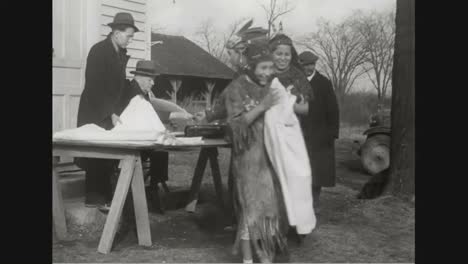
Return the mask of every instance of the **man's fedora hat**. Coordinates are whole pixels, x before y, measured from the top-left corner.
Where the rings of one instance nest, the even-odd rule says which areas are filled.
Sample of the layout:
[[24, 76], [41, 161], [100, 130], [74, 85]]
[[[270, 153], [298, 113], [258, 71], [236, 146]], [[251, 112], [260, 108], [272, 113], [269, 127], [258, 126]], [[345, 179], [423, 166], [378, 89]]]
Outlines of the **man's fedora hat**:
[[303, 65], [311, 64], [315, 64], [318, 59], [318, 56], [309, 51], [303, 51], [299, 56], [299, 62]]
[[111, 27], [111, 28], [118, 25], [126, 25], [130, 26], [134, 28], [135, 32], [138, 32], [139, 30], [135, 25], [135, 23], [133, 17], [130, 13], [122, 12], [118, 13], [114, 16], [113, 22], [112, 22], [107, 25]]
[[160, 75], [158, 74], [156, 70], [156, 66], [154, 62], [149, 60], [141, 60], [137, 62], [136, 66], [136, 70], [130, 72], [131, 74], [147, 76], [152, 77]]

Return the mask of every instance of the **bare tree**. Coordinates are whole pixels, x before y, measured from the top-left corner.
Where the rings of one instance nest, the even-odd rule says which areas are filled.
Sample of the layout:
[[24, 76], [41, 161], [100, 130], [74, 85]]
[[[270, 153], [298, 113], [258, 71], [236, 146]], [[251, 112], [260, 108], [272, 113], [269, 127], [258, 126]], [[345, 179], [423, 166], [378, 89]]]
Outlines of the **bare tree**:
[[259, 3], [260, 5], [263, 9], [265, 13], [267, 21], [268, 37], [270, 37], [273, 29], [276, 28], [275, 22], [282, 16], [290, 12], [295, 9], [295, 6], [292, 6], [290, 1], [288, 0], [268, 0], [269, 2], [267, 6], [267, 4]]
[[220, 32], [215, 29], [213, 21], [210, 18], [202, 22], [197, 31], [196, 34], [198, 38], [196, 41], [209, 53], [224, 63], [228, 65], [229, 57], [226, 53], [226, 44], [238, 30], [240, 25], [246, 19], [242, 18], [233, 22], [228, 28], [225, 33]]
[[233, 67], [234, 66], [229, 64], [229, 57], [227, 53], [226, 52], [226, 45], [231, 38], [236, 34], [239, 29], [241, 25], [241, 23], [245, 21], [245, 18], [241, 18], [239, 19], [234, 21], [228, 28], [225, 34], [223, 34], [222, 39], [222, 48], [220, 52], [221, 52], [220, 59], [223, 63], [227, 64], [231, 67]]
[[379, 101], [386, 97], [388, 88], [391, 84], [393, 61], [395, 30], [395, 16], [394, 12], [381, 13], [373, 12], [365, 15], [357, 14], [359, 23], [358, 29], [364, 39], [364, 49], [367, 54], [366, 63], [369, 67], [369, 71], [366, 72], [371, 82], [376, 90]]
[[209, 18], [209, 19], [204, 20], [199, 27], [196, 33], [197, 36], [199, 36], [200, 40], [196, 41], [200, 44], [207, 50], [207, 52], [214, 56], [218, 58], [218, 49], [220, 45], [218, 37], [216, 36], [216, 32], [213, 25], [213, 20]]
[[366, 73], [367, 70], [362, 66], [366, 61], [366, 51], [363, 44], [363, 37], [356, 29], [357, 25], [356, 21], [350, 16], [340, 23], [336, 24], [323, 20], [318, 20], [318, 31], [310, 34], [302, 39], [298, 43], [311, 50], [320, 58], [321, 67], [332, 83], [341, 105], [343, 103], [345, 95], [350, 92], [356, 79]]
[[167, 28], [158, 24], [152, 24], [151, 27], [151, 32], [154, 33], [160, 33], [165, 31], [166, 29]]

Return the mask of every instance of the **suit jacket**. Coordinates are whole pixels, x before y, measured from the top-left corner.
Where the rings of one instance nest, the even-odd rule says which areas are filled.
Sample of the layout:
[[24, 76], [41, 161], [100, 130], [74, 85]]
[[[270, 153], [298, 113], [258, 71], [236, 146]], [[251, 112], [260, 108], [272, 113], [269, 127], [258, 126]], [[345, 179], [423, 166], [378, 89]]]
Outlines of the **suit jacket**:
[[333, 88], [332, 83], [324, 76], [317, 71], [314, 76], [310, 81], [311, 88], [315, 97], [309, 101], [309, 114], [305, 117], [307, 120], [304, 136], [308, 149], [309, 157], [311, 164], [313, 180], [313, 186], [333, 187], [335, 184], [335, 156], [334, 141], [339, 135], [339, 112], [337, 100]]
[[321, 143], [338, 138], [339, 134], [339, 109], [336, 97], [331, 81], [317, 71], [314, 76], [309, 82], [311, 86], [315, 99], [311, 100], [309, 104], [308, 122], [306, 123], [310, 126], [309, 140], [311, 140], [312, 145], [322, 145]]
[[92, 47], [88, 55], [85, 73], [85, 86], [79, 104], [77, 125], [79, 126], [90, 123], [93, 123], [107, 129], [113, 128], [110, 116], [114, 113], [119, 115], [119, 103], [125, 86], [126, 76], [125, 70], [130, 56], [126, 55], [126, 49], [120, 49], [118, 53], [113, 46], [110, 35], [107, 38], [99, 42]]

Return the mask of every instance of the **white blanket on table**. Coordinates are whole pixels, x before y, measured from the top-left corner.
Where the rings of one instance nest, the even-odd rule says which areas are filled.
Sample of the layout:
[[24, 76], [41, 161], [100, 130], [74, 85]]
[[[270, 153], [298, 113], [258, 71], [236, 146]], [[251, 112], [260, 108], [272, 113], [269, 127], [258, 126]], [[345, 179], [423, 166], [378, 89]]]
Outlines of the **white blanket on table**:
[[312, 175], [308, 156], [299, 121], [294, 113], [293, 106], [297, 97], [289, 94], [276, 77], [272, 82], [271, 89], [277, 89], [280, 94], [280, 102], [266, 111], [264, 132], [266, 149], [275, 171], [279, 179], [281, 186], [289, 222], [291, 226], [296, 226], [297, 234], [308, 234], [316, 227], [316, 217], [313, 209], [312, 186]]
[[97, 141], [154, 141], [157, 143], [172, 145], [195, 145], [203, 142], [201, 138], [202, 137], [170, 140], [167, 140], [170, 136], [151, 104], [139, 95], [136, 95], [130, 102], [120, 116], [122, 123], [117, 125], [111, 130], [106, 130], [94, 124], [87, 124], [77, 128], [65, 130], [58, 132], [53, 135], [53, 139], [70, 140]]

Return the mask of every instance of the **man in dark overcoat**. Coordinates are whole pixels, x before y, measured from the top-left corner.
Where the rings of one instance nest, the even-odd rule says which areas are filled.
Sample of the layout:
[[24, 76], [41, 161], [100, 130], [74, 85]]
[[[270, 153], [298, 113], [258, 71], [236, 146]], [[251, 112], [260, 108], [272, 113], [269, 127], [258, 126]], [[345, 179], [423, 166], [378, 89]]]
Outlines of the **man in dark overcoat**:
[[304, 51], [299, 56], [299, 60], [308, 79], [314, 94], [314, 98], [309, 104], [309, 111], [307, 117], [307, 132], [304, 136], [308, 149], [309, 157], [311, 164], [313, 180], [313, 184], [312, 188], [315, 212], [319, 212], [319, 198], [322, 187], [331, 187], [335, 186], [335, 149], [334, 147], [335, 141], [339, 136], [339, 108], [332, 84], [330, 80], [316, 70], [316, 64], [318, 57], [310, 51]]
[[[142, 96], [146, 101], [150, 101], [150, 99], [156, 99], [152, 91], [154, 84], [154, 78], [160, 74], [157, 72], [156, 67], [154, 62], [149, 60], [139, 60], [136, 65], [136, 70], [129, 72], [135, 76], [132, 81], [126, 80], [126, 87], [123, 93], [122, 98], [119, 104], [119, 112], [123, 112], [130, 102], [132, 98], [138, 95]], [[149, 157], [150, 161], [150, 184], [152, 193], [148, 193], [155, 199], [156, 204], [152, 205], [154, 209], [161, 213], [163, 213], [162, 203], [159, 199], [159, 190], [158, 183], [163, 183], [163, 186], [166, 186], [165, 183], [168, 179], [168, 159], [169, 157], [167, 152], [151, 151], [146, 151], [142, 153], [142, 159], [145, 160]], [[159, 117], [166, 114], [155, 108], [155, 110]], [[161, 118], [162, 122], [168, 121]]]
[[[87, 59], [85, 74], [85, 85], [80, 100], [78, 111], [77, 127], [87, 124], [95, 124], [107, 130], [111, 129], [120, 121], [119, 116], [122, 110], [119, 105], [126, 81], [126, 68], [129, 57], [126, 48], [133, 38], [134, 34], [139, 31], [135, 25], [133, 17], [130, 13], [117, 13], [114, 18], [112, 23], [107, 24], [113, 29], [107, 38], [95, 44], [90, 50]], [[104, 207], [108, 206], [112, 198], [111, 177], [118, 163], [114, 160], [80, 158], [75, 160], [78, 166], [85, 170], [86, 174], [85, 179], [86, 192], [85, 205], [89, 207]]]

